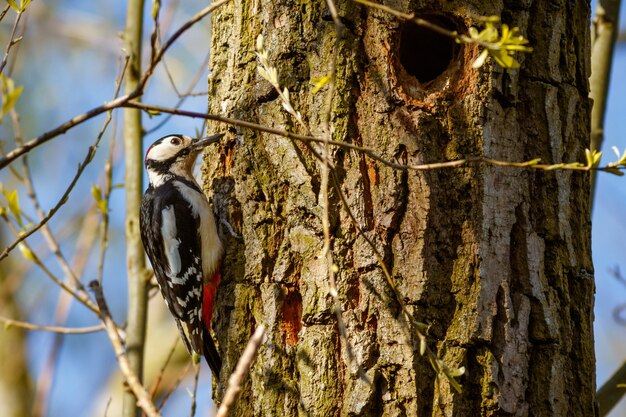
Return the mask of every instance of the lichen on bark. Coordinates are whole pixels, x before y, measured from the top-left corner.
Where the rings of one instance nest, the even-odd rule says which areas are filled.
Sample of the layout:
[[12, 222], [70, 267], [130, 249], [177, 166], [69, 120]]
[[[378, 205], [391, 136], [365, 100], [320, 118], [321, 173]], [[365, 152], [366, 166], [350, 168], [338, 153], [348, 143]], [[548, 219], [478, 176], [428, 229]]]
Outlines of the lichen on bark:
[[[226, 252], [214, 326], [228, 374], [256, 324], [263, 322], [269, 331], [233, 415], [394, 416], [595, 415], [592, 319], [593, 292], [587, 174], [537, 171], [480, 166], [438, 171], [399, 171], [375, 162], [356, 151], [334, 148], [332, 157], [339, 186], [359, 225], [381, 254], [414, 319], [427, 324], [428, 344], [451, 367], [465, 366], [461, 394], [453, 390], [445, 378], [438, 378], [420, 351], [414, 325], [404, 317], [369, 244], [359, 233], [332, 187], [331, 229], [342, 317], [356, 362], [347, 361], [347, 342], [340, 337], [332, 307], [325, 259], [318, 258], [323, 244], [319, 163], [303, 144], [269, 134], [230, 127], [230, 140], [205, 158], [204, 175], [219, 217], [229, 222], [240, 237], [224, 233]], [[283, 85], [314, 136], [325, 136], [323, 121], [328, 88], [313, 94], [314, 80], [329, 74], [332, 54], [337, 50], [336, 83], [330, 116], [332, 139], [371, 148], [386, 159], [413, 165], [479, 155], [518, 162], [538, 157], [553, 163], [579, 160], [588, 142], [588, 5], [558, 2], [547, 5], [525, 2], [501, 5], [482, 2], [389, 2], [405, 11], [436, 10], [468, 25], [476, 15], [497, 15], [529, 37], [536, 52], [523, 59], [521, 70], [501, 70], [491, 63], [476, 71], [470, 65], [479, 52], [476, 47], [460, 48], [448, 70], [430, 84], [417, 85], [398, 70], [398, 21], [390, 15], [348, 1], [337, 4], [344, 25], [343, 38], [336, 42], [334, 24], [323, 2], [266, 2], [238, 0], [221, 8], [213, 17], [209, 111], [291, 131], [306, 133], [285, 113], [274, 89], [256, 73], [255, 40], [260, 33]], [[223, 131], [227, 127], [211, 123], [210, 131]]]

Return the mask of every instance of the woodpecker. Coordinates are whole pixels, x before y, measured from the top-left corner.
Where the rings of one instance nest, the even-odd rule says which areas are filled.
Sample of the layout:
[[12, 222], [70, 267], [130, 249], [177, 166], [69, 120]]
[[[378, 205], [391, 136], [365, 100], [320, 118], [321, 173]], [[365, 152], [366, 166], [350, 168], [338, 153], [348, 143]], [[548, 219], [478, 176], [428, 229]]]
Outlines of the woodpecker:
[[149, 179], [149, 185], [143, 197], [140, 212], [141, 236], [144, 247], [153, 269], [163, 298], [174, 318], [185, 346], [190, 353], [195, 352], [204, 356], [214, 376], [219, 379], [221, 361], [210, 332], [214, 299], [220, 279], [220, 263], [223, 249], [218, 234], [213, 212], [206, 197], [193, 177], [192, 171], [196, 158], [204, 147], [219, 140], [224, 134], [213, 135], [197, 140], [184, 135], [175, 134], [163, 137], [154, 142], [147, 150], [144, 163]]

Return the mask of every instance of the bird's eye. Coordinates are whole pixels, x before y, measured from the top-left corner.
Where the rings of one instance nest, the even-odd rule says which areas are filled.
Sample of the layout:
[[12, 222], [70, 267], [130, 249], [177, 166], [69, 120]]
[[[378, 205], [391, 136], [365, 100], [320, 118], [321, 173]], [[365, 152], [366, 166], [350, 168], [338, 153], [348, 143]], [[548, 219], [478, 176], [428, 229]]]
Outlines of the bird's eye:
[[170, 142], [171, 144], [177, 146], [181, 144], [181, 140], [182, 139], [175, 137], [170, 140]]

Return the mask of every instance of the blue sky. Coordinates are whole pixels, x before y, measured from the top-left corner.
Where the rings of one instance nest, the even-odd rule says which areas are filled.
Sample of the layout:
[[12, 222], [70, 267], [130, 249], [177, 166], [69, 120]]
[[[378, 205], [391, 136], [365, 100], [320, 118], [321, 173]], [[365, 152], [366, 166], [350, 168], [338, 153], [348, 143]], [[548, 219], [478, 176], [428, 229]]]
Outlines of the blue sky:
[[[613, 319], [613, 311], [617, 306], [626, 303], [626, 287], [615, 279], [610, 272], [617, 266], [626, 277], [626, 246], [622, 240], [626, 233], [626, 178], [605, 174], [598, 176], [596, 199], [592, 219], [592, 246], [596, 284], [595, 327], [595, 337], [597, 364], [597, 382], [599, 386], [607, 380], [621, 363], [626, 362], [626, 327]], [[616, 146], [622, 153], [626, 148], [626, 119], [624, 115], [626, 84], [625, 70], [626, 66], [626, 44], [622, 43], [617, 48], [613, 66], [605, 129], [604, 156], [606, 161], [615, 160], [615, 156], [609, 147]], [[626, 402], [623, 398], [618, 407], [611, 413], [611, 417], [626, 416]], [[626, 13], [622, 7], [622, 31], [624, 27], [624, 17]]]
[[[18, 107], [21, 112], [25, 137], [33, 137], [74, 116], [111, 98], [119, 62], [115, 53], [122, 45], [116, 33], [123, 31], [125, 8], [102, 0], [92, 2], [58, 0], [54, 2], [33, 2], [31, 8], [47, 13], [42, 25], [29, 25], [16, 63], [15, 80], [26, 86]], [[618, 266], [626, 275], [625, 247], [620, 238], [626, 234], [624, 211], [626, 207], [626, 178], [599, 174], [593, 221], [593, 253], [596, 277], [595, 329], [598, 385], [602, 384], [626, 358], [626, 327], [613, 320], [613, 310], [626, 301], [626, 288], [611, 276], [610, 270]], [[68, 416], [102, 415], [103, 409], [92, 410], [93, 403], [116, 366], [110, 343], [103, 334], [65, 337], [49, 406], [49, 416]], [[51, 207], [60, 196], [60, 187], [74, 171], [104, 120], [99, 117], [40, 148], [31, 158], [38, 192], [44, 207]], [[111, 202], [111, 239], [105, 271], [105, 289], [108, 302], [118, 322], [123, 322], [126, 303], [123, 227], [123, 190], [115, 190]], [[624, 115], [626, 44], [617, 47], [608, 106], [605, 145], [605, 162], [613, 158], [610, 146], [617, 146], [622, 152], [626, 147], [626, 119]], [[168, 62], [180, 90], [184, 89], [205, 58], [208, 23], [204, 22], [182, 38], [180, 45], [174, 48]], [[56, 305], [58, 289], [34, 269], [27, 277], [20, 295], [23, 310], [32, 312], [27, 319], [36, 323], [50, 323]], [[92, 201], [90, 185], [98, 180], [109, 143], [108, 134], [95, 159], [59, 216], [51, 221], [52, 230], [63, 230], [68, 219], [77, 218]], [[29, 354], [34, 375], [39, 374], [53, 338], [48, 332], [29, 333]], [[146, 102], [171, 106], [177, 100], [163, 74], [160, 70], [145, 97]], [[174, 117], [165, 127], [145, 137], [145, 147], [162, 135], [174, 132], [191, 134], [203, 124], [198, 121]], [[82, 326], [94, 324], [95, 318], [73, 303], [66, 326]], [[181, 2], [178, 12], [173, 15], [173, 27], [177, 27], [185, 17], [207, 5], [202, 1]], [[198, 415], [206, 415], [209, 395], [208, 372], [204, 366], [201, 376], [201, 397]], [[171, 401], [169, 410], [176, 408], [187, 410], [189, 400], [184, 388]], [[196, 111], [205, 111], [205, 97], [189, 98], [183, 108]], [[102, 36], [107, 42], [97, 44], [85, 34], [85, 26]], [[7, 16], [0, 26], [0, 33], [7, 33], [12, 16]], [[612, 416], [626, 415], [626, 404], [623, 400]], [[63, 248], [70, 254], [74, 249], [74, 239], [66, 239]], [[159, 122], [162, 117], [143, 121], [148, 130]], [[93, 277], [97, 268], [90, 262], [84, 276]], [[196, 92], [206, 89], [206, 73], [201, 77]], [[116, 169], [114, 183], [123, 183], [122, 169]], [[47, 262], [56, 274], [61, 272], [53, 260]], [[2, 171], [0, 179], [6, 186], [10, 181]], [[122, 148], [118, 127], [117, 156]], [[33, 238], [33, 246], [42, 247], [41, 239]], [[192, 380], [183, 381], [183, 387], [190, 388]], [[116, 415], [113, 407], [108, 415]]]

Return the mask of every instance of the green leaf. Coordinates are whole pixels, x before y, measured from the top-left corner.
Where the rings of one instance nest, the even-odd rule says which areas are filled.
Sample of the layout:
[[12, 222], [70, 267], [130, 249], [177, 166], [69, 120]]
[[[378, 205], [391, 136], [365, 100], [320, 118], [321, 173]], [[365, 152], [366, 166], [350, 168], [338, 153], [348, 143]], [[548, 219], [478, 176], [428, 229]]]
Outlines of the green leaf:
[[462, 393], [462, 388], [458, 381], [452, 377], [448, 376], [447, 379], [450, 384], [459, 394]]
[[105, 215], [107, 211], [107, 200], [103, 198], [102, 192], [100, 187], [96, 184], [92, 184], [91, 189], [92, 196], [93, 196], [97, 206], [102, 215]]
[[532, 166], [537, 165], [540, 161], [541, 163], [541, 158], [536, 158], [531, 160], [530, 160], [526, 162], [525, 163], [524, 165], [528, 166]]
[[458, 377], [464, 375], [465, 373], [465, 367], [461, 367], [454, 369], [450, 369], [448, 372], [450, 376], [454, 377]]
[[486, 49], [481, 52], [481, 53], [477, 59], [473, 62], [472, 67], [472, 68], [476, 69], [479, 68], [484, 65], [484, 64], [486, 60], [489, 55], [489, 51]]
[[270, 81], [270, 77], [267, 71], [262, 67], [258, 67], [257, 70], [260, 76], [266, 80]]
[[482, 20], [485, 22], [485, 28], [479, 32], [475, 27], [471, 27], [468, 31], [469, 39], [466, 37], [457, 38], [457, 40], [478, 44], [485, 48], [479, 55], [473, 64], [473, 68], [480, 68], [485, 62], [487, 57], [491, 56], [501, 67], [510, 69], [519, 68], [520, 64], [512, 55], [515, 52], [531, 52], [532, 48], [527, 45], [529, 41], [519, 34], [519, 28], [515, 27], [511, 28], [505, 24], [501, 25], [500, 34], [494, 23], [500, 22], [497, 17], [493, 16]]
[[2, 191], [8, 203], [8, 207], [10, 211], [13, 215], [21, 228], [23, 225], [21, 218], [21, 212], [19, 202], [19, 198], [16, 190], [9, 192], [3, 189]]
[[313, 79], [312, 82], [314, 84], [314, 88], [312, 93], [315, 94], [321, 90], [330, 80], [330, 75], [326, 75], [322, 77], [317, 79]]
[[20, 9], [14, 0], [7, 0], [7, 2], [10, 6], [13, 9], [17, 12], [19, 13], [20, 11]]
[[16, 88], [14, 82], [11, 78], [4, 76], [4, 74], [0, 74], [0, 78], [2, 95], [2, 100], [0, 112], [0, 120], [8, 112], [12, 109], [19, 98], [23, 89], [23, 85]]
[[37, 260], [36, 259], [34, 254], [31, 250], [24, 242], [20, 242], [18, 245], [19, 250], [26, 260], [33, 261]]
[[621, 170], [615, 167], [609, 167], [604, 170], [604, 171], [611, 174], [618, 176], [624, 176], [624, 172]]
[[152, 5], [152, 19], [156, 19], [156, 18], [158, 15], [161, 5], [161, 4], [160, 0], [153, 0]]
[[19, 12], [24, 12], [26, 8], [28, 5], [32, 0], [22, 0], [22, 4], [21, 4]]
[[599, 166], [601, 160], [602, 154], [603, 153], [596, 150], [591, 151], [590, 149], [586, 149], [585, 151], [586, 163], [587, 161], [586, 166], [590, 168]]
[[420, 355], [423, 356], [426, 350], [426, 338], [424, 337], [420, 337]]
[[626, 165], [626, 151], [625, 149], [622, 155], [619, 150], [616, 146], [612, 146], [612, 149], [616, 155], [618, 159], [616, 162], [609, 164], [610, 166], [612, 165], [617, 166], [622, 165]]

